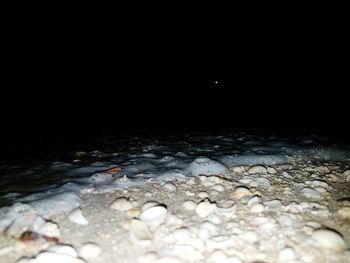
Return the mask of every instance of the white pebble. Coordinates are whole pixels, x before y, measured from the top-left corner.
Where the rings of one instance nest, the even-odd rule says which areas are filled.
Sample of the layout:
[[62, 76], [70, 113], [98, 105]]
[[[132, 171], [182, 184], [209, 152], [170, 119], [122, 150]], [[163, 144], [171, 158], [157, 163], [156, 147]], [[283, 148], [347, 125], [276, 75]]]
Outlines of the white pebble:
[[311, 185], [314, 187], [320, 187], [327, 188], [328, 186], [329, 185], [325, 182], [320, 180], [315, 180], [311, 182]]
[[140, 218], [143, 222], [148, 223], [156, 223], [161, 220], [164, 219], [167, 213], [167, 208], [163, 206], [158, 205], [149, 208], [145, 210], [140, 214]]
[[79, 251], [79, 255], [83, 258], [90, 258], [95, 257], [101, 253], [101, 248], [98, 244], [90, 242], [89, 243], [85, 243], [80, 249]]
[[232, 197], [237, 200], [242, 199], [244, 197], [249, 197], [253, 195], [253, 193], [247, 188], [243, 186], [240, 186], [236, 188], [232, 194]]
[[126, 211], [132, 208], [133, 206], [131, 202], [126, 198], [125, 197], [122, 197], [115, 199], [112, 203], [110, 207], [111, 210], [124, 211]]
[[267, 173], [272, 174], [274, 174], [278, 172], [273, 168], [271, 167], [267, 167]]
[[201, 191], [203, 192], [199, 192], [198, 195], [199, 198], [202, 199], [208, 198], [209, 196], [207, 192]]
[[282, 204], [280, 200], [274, 199], [276, 200], [273, 200], [267, 201], [263, 203], [268, 209], [278, 209], [282, 207]]
[[67, 255], [73, 257], [78, 257], [78, 254], [75, 248], [74, 248], [70, 245], [61, 244], [57, 244], [48, 248], [48, 251], [59, 254], [62, 254]]
[[75, 263], [87, 263], [83, 260], [75, 257], [67, 256], [69, 255], [60, 254], [52, 253], [54, 252], [45, 251], [36, 256], [37, 257], [29, 261], [31, 263]]
[[257, 178], [256, 181], [260, 187], [267, 189], [271, 187], [270, 181], [268, 179], [264, 178]]
[[163, 187], [171, 192], [176, 192], [177, 188], [176, 187], [173, 183], [169, 182], [165, 184], [164, 185]]
[[259, 213], [263, 212], [265, 208], [263, 204], [259, 203], [254, 203], [250, 206], [249, 207], [249, 211], [253, 213]]
[[156, 261], [154, 262], [159, 263], [183, 263], [183, 262], [180, 258], [173, 256], [167, 256], [163, 257], [159, 259]]
[[336, 252], [340, 252], [346, 249], [346, 244], [342, 236], [336, 232], [332, 230], [328, 229], [319, 229], [314, 231], [311, 237], [316, 242], [315, 246], [319, 247], [320, 246], [324, 248], [332, 250]]
[[70, 213], [68, 217], [70, 221], [80, 225], [88, 225], [89, 222], [86, 219], [83, 215], [81, 210], [82, 209], [78, 208], [74, 210], [72, 210], [74, 211]]
[[211, 203], [209, 200], [205, 200], [201, 202], [197, 205], [197, 206], [195, 210], [198, 216], [202, 218], [204, 218], [208, 216], [209, 215], [214, 212], [215, 208], [217, 207], [215, 203]]
[[284, 248], [279, 252], [278, 259], [279, 261], [284, 262], [290, 261], [295, 259], [296, 255], [295, 256], [295, 252], [293, 248], [287, 247], [288, 248]]
[[57, 224], [52, 222], [45, 222], [42, 227], [38, 230], [38, 233], [49, 237], [54, 237], [59, 238], [60, 236], [60, 231]]
[[249, 207], [253, 204], [262, 202], [261, 201], [261, 198], [258, 196], [256, 195], [251, 198], [249, 200], [247, 204], [248, 208]]
[[144, 203], [141, 208], [141, 210], [142, 212], [152, 207], [159, 205], [160, 204], [154, 201], [150, 201], [145, 203]]
[[211, 190], [218, 191], [216, 192], [221, 192], [225, 191], [224, 185], [223, 187], [221, 184], [216, 184], [218, 185], [213, 185], [215, 186], [211, 187]]
[[213, 252], [212, 252], [209, 257], [209, 262], [217, 263], [218, 262], [226, 262], [227, 257], [225, 253], [221, 250], [217, 250]]
[[12, 246], [3, 246], [5, 247], [1, 247], [0, 250], [0, 256], [6, 255], [7, 254], [13, 251], [14, 249], [14, 247]]
[[259, 165], [255, 165], [255, 166], [250, 167], [248, 171], [249, 174], [265, 174], [267, 173], [267, 169], [263, 166]]
[[189, 228], [181, 228], [173, 231], [173, 236], [177, 243], [182, 244], [188, 244], [190, 242], [191, 236], [191, 232], [187, 229]]
[[146, 224], [141, 221], [136, 219], [132, 219], [131, 222], [129, 232], [130, 239], [137, 244], [143, 246], [147, 246], [151, 244], [152, 236], [152, 235], [148, 228]]
[[197, 205], [194, 201], [188, 200], [183, 203], [183, 207], [187, 210], [193, 210], [195, 209]]
[[302, 190], [303, 194], [306, 198], [315, 199], [319, 199], [321, 198], [320, 193], [310, 188], [303, 188]]

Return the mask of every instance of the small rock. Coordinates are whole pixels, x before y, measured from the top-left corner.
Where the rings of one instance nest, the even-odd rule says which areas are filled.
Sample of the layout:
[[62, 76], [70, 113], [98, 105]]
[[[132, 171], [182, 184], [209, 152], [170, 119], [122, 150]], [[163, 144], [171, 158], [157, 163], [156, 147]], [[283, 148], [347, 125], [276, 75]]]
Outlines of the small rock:
[[254, 203], [250, 206], [249, 207], [249, 211], [253, 213], [260, 213], [264, 211], [265, 209], [264, 205], [260, 203]]
[[267, 169], [263, 166], [259, 165], [255, 165], [255, 166], [250, 167], [248, 171], [249, 174], [265, 174], [267, 173]]
[[159, 259], [156, 261], [154, 262], [159, 263], [183, 263], [183, 262], [180, 258], [173, 256], [167, 256], [163, 257]]
[[77, 208], [70, 213], [68, 217], [70, 221], [80, 225], [88, 225], [89, 222], [86, 219], [83, 215], [81, 209], [79, 208]]
[[75, 248], [74, 248], [70, 245], [61, 244], [57, 244], [48, 248], [48, 251], [58, 254], [62, 254], [67, 255], [73, 257], [78, 257], [78, 254]]
[[146, 223], [156, 223], [161, 220], [164, 219], [167, 213], [167, 208], [164, 206], [158, 205], [149, 208], [143, 211], [140, 215], [141, 222], [142, 221]]
[[126, 211], [132, 208], [133, 206], [131, 202], [126, 198], [124, 197], [120, 197], [122, 198], [117, 198], [117, 199], [113, 201], [110, 207], [111, 210]]
[[261, 201], [261, 198], [258, 196], [256, 195], [251, 198], [249, 200], [247, 204], [248, 208], [249, 207], [253, 204], [262, 202]]
[[243, 186], [240, 186], [236, 188], [232, 194], [232, 197], [237, 200], [239, 200], [245, 197], [249, 197], [253, 195], [253, 193], [247, 188]]
[[140, 209], [136, 208], [132, 208], [127, 211], [127, 215], [130, 217], [135, 217], [139, 216], [141, 212]]
[[296, 256], [295, 253], [294, 249], [289, 247], [285, 248], [284, 248], [279, 252], [278, 259], [281, 262], [285, 262], [289, 261], [294, 260]]
[[328, 186], [329, 185], [325, 182], [320, 180], [315, 180], [310, 183], [313, 187], [318, 187], [327, 188]]
[[141, 221], [136, 219], [132, 219], [131, 222], [130, 226], [129, 235], [131, 240], [139, 245], [146, 246], [151, 245], [152, 235], [148, 228], [146, 224]]
[[29, 260], [28, 263], [73, 263], [87, 263], [83, 260], [75, 257], [73, 257], [63, 254], [59, 254], [47, 251], [45, 251], [36, 256], [36, 258]]
[[264, 205], [269, 209], [278, 209], [282, 207], [282, 204], [280, 200], [275, 199], [275, 200], [268, 201], [264, 202]]
[[221, 250], [217, 250], [213, 252], [212, 252], [209, 257], [209, 262], [215, 262], [213, 263], [222, 262], [226, 262], [227, 257], [225, 253]]
[[218, 185], [213, 185], [215, 186], [211, 187], [211, 190], [218, 191], [216, 192], [221, 192], [225, 191], [224, 185], [223, 187], [221, 184], [216, 184]]
[[169, 191], [172, 192], [176, 192], [177, 188], [176, 187], [173, 183], [169, 182], [167, 182], [163, 187]]
[[245, 171], [244, 166], [234, 166], [236, 167], [232, 167], [231, 170], [233, 172], [239, 174], [243, 173]]
[[193, 210], [195, 209], [197, 205], [194, 201], [188, 200], [183, 203], [183, 207], [187, 210]]
[[217, 207], [215, 203], [212, 203], [207, 199], [198, 204], [195, 210], [198, 216], [202, 218], [204, 218], [208, 216], [209, 215], [214, 212], [215, 208]]
[[272, 174], [274, 174], [278, 172], [273, 168], [271, 167], [267, 167], [267, 173]]
[[79, 253], [80, 257], [88, 259], [89, 258], [95, 257], [99, 255], [101, 252], [101, 248], [98, 244], [91, 242], [87, 243], [86, 243], [80, 248]]
[[59, 238], [60, 236], [60, 232], [59, 228], [57, 224], [52, 222], [45, 222], [43, 226], [38, 230], [38, 233], [46, 236]]
[[271, 187], [270, 181], [268, 179], [264, 178], [257, 178], [256, 181], [260, 187], [265, 188], [263, 189], [267, 189]]
[[177, 243], [182, 244], [188, 244], [192, 241], [190, 241], [191, 237], [191, 232], [187, 229], [189, 228], [181, 228], [173, 231], [173, 236]]
[[203, 191], [202, 191], [198, 193], [198, 196], [200, 199], [204, 199], [209, 197], [208, 193]]
[[150, 201], [148, 202], [147, 202], [142, 205], [141, 210], [142, 212], [152, 207], [159, 205], [159, 203], [154, 201]]
[[342, 236], [336, 232], [330, 229], [318, 229], [313, 232], [313, 233], [311, 237], [316, 242], [315, 246], [319, 247], [320, 246], [326, 249], [328, 249], [332, 250], [336, 252], [341, 252], [346, 249], [346, 244]]
[[0, 250], [0, 256], [6, 255], [7, 254], [13, 251], [14, 249], [14, 247], [12, 246], [3, 246], [5, 247], [1, 247]]
[[310, 188], [303, 188], [302, 191], [303, 195], [307, 198], [314, 199], [320, 199], [321, 197], [320, 193]]

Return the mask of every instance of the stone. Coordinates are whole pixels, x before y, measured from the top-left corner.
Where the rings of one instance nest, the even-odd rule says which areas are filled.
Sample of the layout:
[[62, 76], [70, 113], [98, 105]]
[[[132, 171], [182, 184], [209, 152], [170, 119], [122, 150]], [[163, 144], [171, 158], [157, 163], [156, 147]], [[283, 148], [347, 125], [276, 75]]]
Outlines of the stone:
[[217, 207], [215, 203], [212, 203], [207, 199], [198, 204], [195, 210], [198, 216], [202, 218], [204, 218], [213, 213], [216, 208]]
[[31, 259], [27, 262], [30, 263], [75, 263], [85, 263], [87, 262], [79, 258], [73, 257], [63, 254], [59, 254], [48, 251], [43, 251], [45, 252], [42, 252], [33, 259]]
[[167, 182], [163, 187], [167, 190], [171, 192], [176, 192], [177, 188], [176, 187], [173, 183], [169, 182]]
[[232, 194], [232, 198], [237, 199], [235, 200], [239, 200], [245, 197], [249, 197], [253, 195], [253, 194], [248, 188], [243, 186], [238, 186], [240, 187], [236, 187], [236, 188]]
[[346, 244], [343, 238], [340, 234], [333, 230], [329, 229], [318, 229], [313, 232], [311, 237], [314, 242], [315, 240], [315, 246], [320, 247], [331, 250], [335, 252], [341, 252], [345, 250], [346, 248]]
[[132, 219], [131, 222], [129, 230], [129, 236], [132, 241], [137, 244], [143, 246], [148, 246], [151, 244], [152, 236], [152, 235], [147, 226], [144, 222], [141, 221], [136, 219]]
[[80, 248], [79, 253], [80, 257], [87, 259], [92, 258], [98, 256], [101, 252], [102, 249], [101, 248], [98, 244], [91, 242], [87, 243], [86, 243]]
[[142, 222], [153, 224], [151, 223], [156, 223], [161, 220], [164, 219], [167, 213], [167, 209], [165, 206], [157, 205], [144, 210], [140, 215], [140, 218]]
[[110, 207], [111, 210], [124, 211], [126, 211], [132, 208], [133, 208], [133, 206], [131, 202], [126, 198], [125, 197], [121, 197], [116, 199], [112, 202], [112, 203]]
[[307, 198], [314, 199], [320, 199], [321, 197], [320, 193], [310, 188], [303, 188], [302, 191], [303, 195]]
[[264, 205], [260, 203], [253, 203], [253, 204], [249, 206], [249, 211], [253, 213], [260, 213], [264, 211], [265, 209]]
[[188, 200], [184, 202], [182, 206], [187, 210], [194, 210], [197, 206], [197, 205], [194, 201]]
[[278, 260], [281, 262], [285, 262], [293, 260], [296, 258], [295, 251], [293, 248], [288, 247], [281, 249], [278, 255]]
[[251, 166], [248, 171], [249, 174], [265, 174], [267, 173], [267, 169], [263, 166], [259, 165], [254, 165], [256, 166]]
[[68, 217], [71, 222], [81, 225], [88, 225], [89, 222], [86, 219], [83, 215], [81, 209], [79, 208], [77, 208], [70, 213]]
[[67, 255], [73, 257], [78, 257], [78, 254], [75, 248], [74, 249], [71, 245], [61, 244], [57, 244], [48, 248], [48, 251], [58, 254], [62, 254]]
[[59, 238], [60, 236], [60, 231], [58, 225], [56, 223], [50, 222], [48, 221], [43, 224], [38, 231], [38, 233], [49, 237], [54, 237]]

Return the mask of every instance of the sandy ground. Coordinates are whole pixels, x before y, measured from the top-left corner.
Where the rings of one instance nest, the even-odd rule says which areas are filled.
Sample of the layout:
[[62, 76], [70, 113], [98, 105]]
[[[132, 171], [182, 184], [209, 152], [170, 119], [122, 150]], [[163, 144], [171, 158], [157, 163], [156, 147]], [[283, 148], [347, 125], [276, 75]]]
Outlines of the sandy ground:
[[[218, 262], [222, 263], [257, 262], [328, 262], [341, 263], [350, 262], [350, 178], [349, 163], [320, 163], [316, 160], [310, 161], [296, 160], [290, 164], [265, 167], [259, 166], [250, 167], [246, 166], [234, 167], [228, 175], [190, 177], [184, 181], [160, 182], [154, 180], [134, 188], [106, 193], [81, 193], [83, 202], [80, 207], [83, 217], [87, 220], [86, 224], [73, 223], [68, 214], [55, 215], [48, 219], [58, 227], [57, 239], [12, 237], [5, 230], [0, 236], [0, 262], [6, 263], [17, 262], [86, 262], [91, 263], [122, 262], [164, 262]], [[59, 252], [44, 253], [57, 243], [72, 246], [71, 251], [65, 247]], [[61, 256], [68, 253], [72, 256]]]

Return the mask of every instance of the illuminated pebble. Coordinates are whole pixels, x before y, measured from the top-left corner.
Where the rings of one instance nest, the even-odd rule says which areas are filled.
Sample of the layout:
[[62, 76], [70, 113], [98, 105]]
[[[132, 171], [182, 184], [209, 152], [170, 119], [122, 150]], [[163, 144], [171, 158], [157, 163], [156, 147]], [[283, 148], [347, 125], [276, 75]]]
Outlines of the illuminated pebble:
[[249, 174], [265, 174], [267, 173], [267, 169], [263, 166], [259, 165], [255, 165], [255, 166], [250, 167], [248, 171]]
[[80, 257], [85, 258], [92, 258], [98, 256], [101, 252], [101, 248], [98, 244], [90, 242], [85, 244], [80, 248], [79, 253]]
[[194, 201], [188, 200], [184, 202], [182, 206], [187, 210], [193, 210], [195, 209], [197, 205]]
[[89, 222], [86, 219], [83, 215], [81, 209], [79, 208], [77, 209], [76, 209], [72, 212], [70, 213], [68, 217], [70, 221], [80, 225], [88, 225]]
[[236, 188], [232, 194], [232, 197], [237, 200], [242, 199], [244, 197], [249, 197], [253, 195], [253, 193], [247, 188], [243, 186], [240, 186]]
[[113, 210], [122, 211], [126, 211], [132, 208], [133, 207], [131, 202], [126, 198], [124, 197], [120, 197], [122, 198], [118, 198], [113, 201], [110, 207], [112, 211]]
[[204, 218], [213, 213], [216, 208], [217, 207], [215, 203], [211, 203], [210, 201], [206, 199], [198, 204], [195, 210], [198, 216], [202, 218]]
[[152, 223], [158, 221], [162, 219], [166, 216], [167, 212], [167, 208], [163, 206], [158, 205], [149, 208], [143, 211], [140, 216], [140, 219], [144, 222], [148, 223]]
[[78, 253], [77, 253], [76, 249], [69, 245], [57, 244], [48, 248], [48, 251], [59, 254], [62, 254], [67, 255], [73, 257], [78, 257]]
[[285, 262], [289, 261], [294, 260], [296, 256], [295, 253], [294, 249], [289, 247], [285, 248], [284, 248], [279, 252], [278, 259], [281, 262]]
[[346, 244], [342, 236], [336, 232], [332, 230], [328, 229], [316, 229], [312, 234], [311, 238], [317, 243], [313, 244], [318, 247], [322, 247], [326, 249], [332, 250], [336, 252], [341, 252], [346, 249]]

